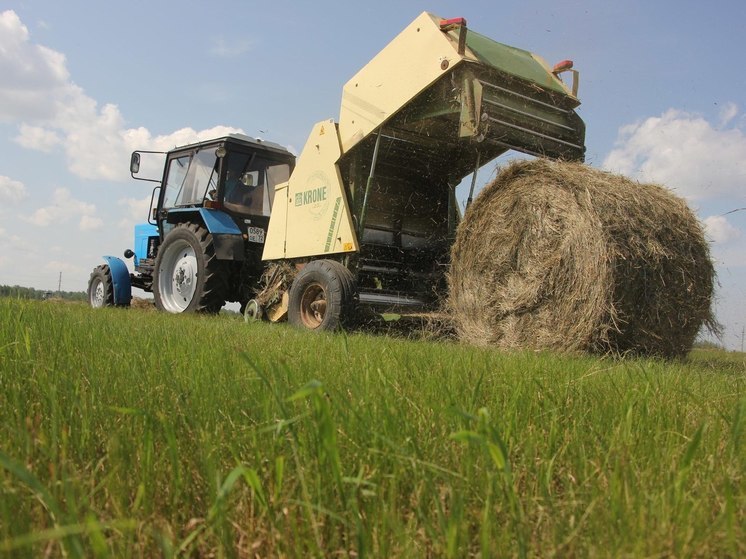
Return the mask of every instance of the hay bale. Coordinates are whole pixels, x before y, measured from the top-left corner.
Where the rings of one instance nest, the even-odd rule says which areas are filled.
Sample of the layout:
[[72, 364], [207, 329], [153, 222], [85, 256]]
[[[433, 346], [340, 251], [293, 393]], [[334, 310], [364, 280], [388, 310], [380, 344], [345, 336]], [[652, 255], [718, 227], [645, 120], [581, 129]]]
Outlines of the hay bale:
[[514, 162], [477, 196], [458, 228], [449, 275], [449, 306], [459, 338], [478, 345], [495, 345], [502, 348], [525, 348], [676, 357], [688, 353], [701, 327], [717, 328], [711, 312], [714, 272], [702, 228], [684, 201], [661, 186], [639, 183], [577, 163], [537, 160]]

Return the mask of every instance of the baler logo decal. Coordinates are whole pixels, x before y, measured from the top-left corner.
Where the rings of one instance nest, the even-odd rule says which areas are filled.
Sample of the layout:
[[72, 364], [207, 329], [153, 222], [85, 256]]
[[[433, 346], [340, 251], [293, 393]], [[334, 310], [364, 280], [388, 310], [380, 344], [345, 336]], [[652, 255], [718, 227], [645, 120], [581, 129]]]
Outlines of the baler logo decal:
[[295, 207], [301, 208], [306, 215], [315, 221], [322, 220], [327, 214], [330, 207], [330, 181], [327, 175], [322, 171], [316, 171], [309, 176], [305, 184], [305, 190], [298, 192], [294, 195], [294, 199]]
[[337, 197], [335, 203], [332, 215], [330, 227], [329, 228], [326, 242], [324, 252], [328, 252], [331, 246], [336, 226], [337, 219], [341, 202], [341, 197]]
[[295, 205], [300, 206], [322, 202], [327, 199], [327, 187], [325, 186], [311, 189], [295, 194]]

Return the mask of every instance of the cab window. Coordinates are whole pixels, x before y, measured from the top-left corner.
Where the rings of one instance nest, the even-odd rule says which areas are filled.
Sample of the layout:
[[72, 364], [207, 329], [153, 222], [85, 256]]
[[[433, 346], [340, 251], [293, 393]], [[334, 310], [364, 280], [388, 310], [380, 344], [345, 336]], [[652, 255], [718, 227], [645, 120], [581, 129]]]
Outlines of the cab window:
[[212, 198], [216, 197], [219, 166], [219, 161], [216, 156], [214, 149], [205, 149], [192, 154], [184, 155], [170, 160], [167, 173], [163, 204], [163, 208], [197, 205], [201, 205], [205, 197]]
[[252, 154], [234, 152], [227, 155], [225, 166], [226, 170], [223, 202], [227, 208], [240, 213], [267, 216], [271, 215], [271, 209], [274, 197], [275, 185], [288, 181], [290, 170], [288, 163], [280, 163]]

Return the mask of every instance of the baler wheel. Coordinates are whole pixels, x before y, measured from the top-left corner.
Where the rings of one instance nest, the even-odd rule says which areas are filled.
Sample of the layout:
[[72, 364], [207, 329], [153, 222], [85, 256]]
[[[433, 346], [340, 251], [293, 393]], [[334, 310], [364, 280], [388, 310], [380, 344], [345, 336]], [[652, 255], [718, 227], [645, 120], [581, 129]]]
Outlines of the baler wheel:
[[349, 270], [338, 262], [331, 260], [316, 260], [309, 263], [298, 273], [290, 289], [288, 316], [289, 322], [297, 326], [317, 331], [326, 331], [335, 330], [350, 323], [354, 315], [355, 292], [354, 278]]
[[225, 269], [216, 257], [212, 235], [204, 228], [199, 225], [191, 223], [180, 223], [166, 237], [163, 243], [159, 248], [155, 263], [153, 290], [156, 307], [160, 310], [173, 313], [192, 312], [217, 313], [225, 303]]
[[114, 295], [112, 275], [108, 265], [100, 265], [95, 268], [90, 276], [87, 295], [89, 303], [92, 308], [100, 308], [110, 306], [114, 306]]
[[244, 318], [245, 322], [250, 322], [259, 321], [263, 319], [264, 315], [264, 311], [262, 307], [256, 299], [250, 299], [245, 305], [243, 310]]

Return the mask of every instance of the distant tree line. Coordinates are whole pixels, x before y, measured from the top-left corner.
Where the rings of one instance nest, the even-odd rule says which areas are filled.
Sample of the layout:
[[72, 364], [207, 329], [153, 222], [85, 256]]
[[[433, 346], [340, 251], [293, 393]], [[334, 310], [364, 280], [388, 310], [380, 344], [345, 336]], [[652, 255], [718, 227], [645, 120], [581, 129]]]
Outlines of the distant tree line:
[[87, 299], [87, 294], [83, 292], [51, 291], [39, 290], [32, 288], [17, 286], [12, 286], [0, 285], [0, 297], [6, 297], [26, 299], [34, 299], [41, 300], [53, 298], [59, 298], [67, 300], [84, 301]]

